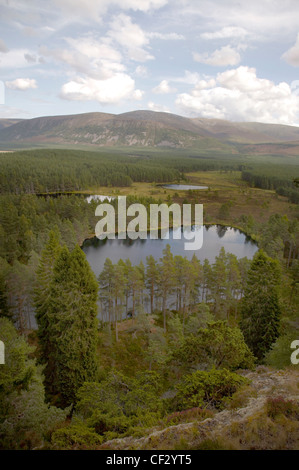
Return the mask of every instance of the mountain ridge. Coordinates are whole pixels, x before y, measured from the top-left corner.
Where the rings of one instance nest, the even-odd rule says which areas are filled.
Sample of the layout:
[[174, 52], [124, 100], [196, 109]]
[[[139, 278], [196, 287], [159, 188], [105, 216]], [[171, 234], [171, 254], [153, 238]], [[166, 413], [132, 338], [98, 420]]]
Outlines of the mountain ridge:
[[298, 147], [299, 143], [299, 128], [294, 126], [249, 122], [235, 122], [216, 119], [198, 118], [188, 118], [174, 114], [144, 110], [137, 110], [120, 114], [116, 114], [96, 112], [77, 114], [39, 117], [30, 119], [0, 119], [0, 144], [13, 144], [52, 145], [85, 145], [94, 147], [131, 146], [182, 148], [204, 148], [228, 150], [236, 151], [235, 144], [248, 145], [283, 144]]

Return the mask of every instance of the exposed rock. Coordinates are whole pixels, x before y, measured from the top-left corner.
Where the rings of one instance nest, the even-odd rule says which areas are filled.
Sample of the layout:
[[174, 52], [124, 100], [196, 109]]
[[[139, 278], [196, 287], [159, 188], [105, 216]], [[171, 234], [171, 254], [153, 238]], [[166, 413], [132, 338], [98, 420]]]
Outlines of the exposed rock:
[[168, 427], [164, 429], [149, 430], [149, 434], [141, 438], [128, 437], [109, 441], [103, 444], [102, 448], [119, 450], [140, 449], [156, 449], [163, 450], [181, 448], [184, 442], [188, 448], [199, 448], [205, 441], [222, 443], [225, 448], [250, 449], [299, 449], [299, 415], [290, 419], [284, 416], [280, 417], [277, 421], [270, 419], [267, 415], [267, 398], [282, 397], [286, 401], [292, 401], [299, 405], [299, 370], [284, 370], [274, 371], [268, 368], [260, 368], [253, 372], [249, 371], [240, 372], [243, 376], [247, 377], [251, 382], [245, 403], [238, 408], [231, 407], [219, 412], [212, 418], [208, 418], [203, 421], [195, 421]]

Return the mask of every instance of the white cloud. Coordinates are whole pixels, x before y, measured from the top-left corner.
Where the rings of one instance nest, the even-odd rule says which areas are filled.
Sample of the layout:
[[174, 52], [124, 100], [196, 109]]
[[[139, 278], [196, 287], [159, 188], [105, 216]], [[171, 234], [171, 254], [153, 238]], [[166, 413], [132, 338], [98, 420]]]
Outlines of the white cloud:
[[209, 118], [229, 119], [235, 121], [252, 121], [287, 124], [291, 125], [295, 122], [298, 122], [299, 108], [299, 97], [294, 94], [291, 88], [287, 83], [283, 82], [276, 85], [271, 81], [257, 77], [255, 68], [240, 67], [239, 68], [219, 73], [215, 79], [209, 83], [210, 88], [202, 87], [200, 83], [189, 93], [184, 93], [177, 96], [176, 105], [188, 115], [199, 116]]
[[105, 80], [96, 80], [88, 77], [84, 78], [80, 77], [63, 85], [60, 96], [64, 99], [70, 100], [83, 101], [95, 100], [103, 104], [117, 104], [128, 99], [133, 99], [137, 100], [141, 99], [143, 94], [141, 90], [135, 90], [135, 82], [128, 74], [119, 73]]
[[5, 53], [7, 53], [9, 49], [8, 48], [5, 43], [1, 38], [0, 40], [0, 52]]
[[5, 84], [7, 88], [15, 90], [19, 90], [24, 91], [24, 90], [33, 89], [37, 88], [37, 84], [35, 79], [23, 78], [19, 78], [13, 81], [6, 81]]
[[135, 71], [136, 75], [143, 78], [147, 77], [148, 73], [147, 67], [143, 66], [140, 65], [136, 67]]
[[[203, 0], [199, 1], [189, 0], [184, 0], [183, 6], [180, 12], [180, 19], [182, 23], [193, 22], [206, 24], [205, 29], [210, 26], [216, 31], [223, 31], [223, 29], [232, 27], [232, 25], [245, 30], [250, 34], [251, 39], [260, 39], [266, 41], [273, 40], [273, 38], [279, 39], [289, 37], [298, 29], [299, 1], [295, 0], [285, 0], [282, 2], [270, 0], [252, 0], [248, 1], [226, 0]], [[223, 32], [228, 34], [228, 29]]]
[[125, 67], [122, 63], [122, 56], [117, 50], [110, 45], [108, 41], [104, 39], [98, 40], [92, 37], [80, 37], [78, 38], [65, 38], [66, 42], [71, 46], [69, 50], [64, 48], [51, 50], [45, 47], [40, 48], [40, 52], [45, 56], [49, 57], [70, 67], [77, 72], [85, 74], [96, 79], [104, 79], [112, 77], [114, 73], [125, 72]]
[[200, 80], [200, 75], [196, 72], [191, 72], [187, 70], [186, 70], [184, 74], [184, 76], [172, 78], [172, 81], [175, 82], [183, 83], [187, 84], [194, 85]]
[[102, 22], [103, 16], [110, 8], [117, 7], [123, 10], [132, 10], [136, 11], [147, 12], [152, 9], [158, 9], [167, 4], [168, 0], [83, 0], [54, 0], [54, 4], [64, 13], [66, 18], [76, 19], [78, 21], [91, 20], [97, 22]]
[[203, 39], [210, 40], [217, 39], [238, 38], [243, 38], [248, 35], [248, 31], [245, 29], [241, 27], [235, 26], [227, 26], [218, 31], [202, 33], [200, 36]]
[[285, 52], [282, 57], [285, 61], [291, 65], [296, 66], [296, 67], [299, 66], [299, 35], [298, 33], [297, 38], [295, 45]]
[[26, 58], [27, 56], [32, 54], [31, 53], [28, 49], [12, 49], [7, 52], [0, 52], [0, 68], [10, 68], [15, 69], [24, 68], [29, 66], [33, 64], [31, 62], [30, 64]]
[[164, 6], [168, 3], [168, 0], [108, 0], [108, 3], [113, 3], [124, 9], [131, 9], [137, 11], [141, 11], [146, 12], [150, 10], [151, 9], [158, 9]]
[[192, 93], [193, 93], [194, 96], [198, 96], [201, 91], [202, 90], [215, 87], [216, 85], [216, 80], [212, 78], [205, 80], [203, 79], [198, 81], [195, 86]]
[[161, 112], [165, 112], [169, 113], [171, 111], [166, 106], [159, 104], [153, 103], [155, 102], [149, 101], [147, 107], [148, 105], [148, 109], [152, 110], [150, 111]]
[[182, 35], [177, 33], [165, 33], [153, 32], [149, 32], [151, 33], [147, 33], [147, 36], [152, 39], [169, 40], [183, 40], [186, 38]]
[[174, 88], [170, 87], [169, 82], [166, 80], [162, 80], [159, 85], [152, 90], [155, 94], [164, 94], [175, 93], [177, 90]]
[[112, 41], [116, 42], [125, 50], [127, 54], [129, 59], [134, 61], [143, 62], [150, 60], [154, 58], [145, 48], [149, 44], [149, 40], [145, 32], [141, 29], [139, 25], [133, 23], [130, 17], [124, 14], [120, 14], [114, 17], [110, 24], [110, 30], [108, 31], [108, 35]]
[[211, 54], [205, 53], [203, 54], [193, 53], [193, 57], [195, 61], [209, 65], [216, 66], [226, 66], [230, 65], [232, 66], [236, 65], [241, 61], [241, 57], [239, 53], [235, 49], [228, 45], [216, 50]]
[[126, 68], [122, 62], [122, 55], [112, 44], [112, 40], [106, 37], [102, 38], [97, 38], [89, 34], [88, 36], [75, 38], [65, 38], [66, 43], [69, 45], [69, 49], [60, 49], [50, 50], [44, 47], [40, 52], [56, 61], [64, 63], [69, 68], [80, 74], [63, 85], [60, 93], [60, 97], [67, 100], [84, 101], [94, 100], [104, 104], [117, 104], [128, 99], [139, 100], [142, 98], [143, 92], [135, 88], [135, 81], [126, 72]]
[[9, 118], [24, 118], [26, 119], [34, 117], [26, 108], [26, 110], [17, 108], [16, 107], [8, 106], [2, 104], [1, 107], [1, 117], [2, 119]]
[[91, 59], [97, 59], [95, 58], [105, 59], [111, 61], [121, 61], [121, 54], [106, 41], [102, 38], [100, 41], [90, 35], [89, 37], [70, 38], [66, 38], [66, 42], [71, 46], [83, 55]]

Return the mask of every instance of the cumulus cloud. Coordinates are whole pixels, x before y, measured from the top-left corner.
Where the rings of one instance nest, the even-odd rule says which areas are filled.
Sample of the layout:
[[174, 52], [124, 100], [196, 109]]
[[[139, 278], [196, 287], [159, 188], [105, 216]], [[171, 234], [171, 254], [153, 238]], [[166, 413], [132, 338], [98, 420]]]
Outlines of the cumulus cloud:
[[295, 45], [285, 52], [282, 57], [285, 61], [291, 65], [296, 66], [296, 67], [299, 66], [299, 35], [298, 33], [297, 38]]
[[15, 90], [19, 90], [24, 91], [29, 89], [33, 89], [37, 88], [37, 84], [35, 79], [25, 78], [19, 78], [13, 81], [6, 81], [5, 84], [7, 88]]
[[85, 74], [96, 79], [103, 79], [110, 78], [114, 73], [125, 72], [125, 67], [122, 63], [122, 56], [116, 49], [111, 46], [107, 40], [103, 39], [98, 40], [92, 37], [80, 37], [78, 38], [65, 38], [65, 40], [70, 47], [69, 48], [53, 49], [52, 50], [45, 47], [40, 48], [40, 53], [55, 60], [64, 64], [77, 72]]
[[102, 104], [116, 104], [125, 100], [130, 99], [141, 100], [143, 92], [139, 90], [135, 90], [135, 82], [128, 74], [119, 73], [105, 80], [98, 80], [87, 77], [79, 77], [64, 84], [61, 90], [60, 96], [64, 99], [82, 101], [95, 100]]
[[294, 94], [291, 88], [287, 83], [283, 82], [276, 85], [271, 81], [257, 77], [255, 69], [243, 66], [236, 69], [229, 70], [218, 74], [214, 81], [210, 79], [212, 81], [206, 83], [207, 87], [199, 82], [190, 93], [182, 93], [177, 96], [176, 105], [187, 114], [193, 116], [199, 116], [209, 118], [227, 119], [235, 121], [253, 121], [286, 124], [292, 125], [294, 122], [298, 122], [299, 104], [299, 97]]
[[155, 94], [164, 94], [175, 93], [177, 90], [169, 85], [169, 82], [166, 80], [162, 80], [159, 85], [152, 90]]
[[226, 26], [228, 27], [224, 27], [220, 30], [215, 31], [213, 32], [209, 32], [203, 33], [199, 36], [203, 39], [208, 40], [220, 39], [237, 38], [243, 38], [249, 34], [247, 30], [241, 27], [235, 26]]
[[146, 49], [149, 43], [149, 40], [145, 32], [141, 29], [139, 25], [133, 23], [130, 17], [124, 14], [121, 14], [114, 17], [110, 24], [110, 29], [108, 32], [108, 37], [110, 37], [112, 41], [117, 42], [126, 52], [130, 60], [141, 62], [145, 62], [154, 58]]
[[237, 50], [228, 45], [216, 50], [211, 54], [205, 53], [203, 54], [193, 53], [193, 57], [195, 61], [209, 65], [216, 66], [229, 66], [227, 65], [233, 66], [238, 64], [241, 60], [241, 56]]

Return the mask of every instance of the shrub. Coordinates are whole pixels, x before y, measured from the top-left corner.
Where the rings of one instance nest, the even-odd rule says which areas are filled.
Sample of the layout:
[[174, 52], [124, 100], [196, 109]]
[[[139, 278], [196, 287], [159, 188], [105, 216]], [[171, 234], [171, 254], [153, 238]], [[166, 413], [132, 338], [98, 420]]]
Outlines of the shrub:
[[213, 411], [197, 407], [193, 408], [181, 411], [177, 411], [169, 415], [163, 420], [163, 424], [167, 426], [171, 426], [176, 425], [183, 423], [195, 421], [201, 421], [205, 419], [213, 417]]
[[275, 418], [280, 415], [283, 415], [287, 417], [295, 416], [295, 417], [299, 416], [299, 407], [297, 403], [292, 400], [285, 400], [283, 397], [279, 396], [277, 397], [269, 397], [266, 402], [267, 414], [270, 418]]
[[52, 436], [52, 443], [55, 448], [62, 450], [75, 449], [81, 448], [82, 449], [94, 448], [102, 443], [103, 438], [83, 424], [79, 423], [77, 424], [73, 424], [69, 426], [61, 428], [54, 432]]
[[193, 407], [211, 406], [218, 408], [222, 407], [224, 398], [232, 396], [242, 385], [248, 383], [248, 379], [229, 371], [226, 369], [221, 369], [219, 370], [213, 369], [209, 371], [197, 371], [184, 377], [181, 383], [177, 385], [177, 394], [174, 399], [176, 409], [180, 410]]

